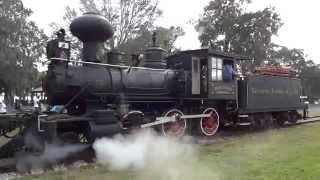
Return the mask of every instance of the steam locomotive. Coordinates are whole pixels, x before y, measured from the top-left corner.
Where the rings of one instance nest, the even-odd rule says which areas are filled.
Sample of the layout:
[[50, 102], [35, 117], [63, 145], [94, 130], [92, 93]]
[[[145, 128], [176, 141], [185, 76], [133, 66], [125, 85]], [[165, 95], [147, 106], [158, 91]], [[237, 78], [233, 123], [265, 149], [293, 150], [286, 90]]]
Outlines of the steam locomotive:
[[233, 74], [227, 79], [223, 77], [227, 66], [234, 70], [239, 61], [248, 60], [244, 57], [219, 52], [209, 49], [201, 49], [184, 51], [168, 56], [165, 50], [154, 45], [145, 51], [143, 67], [119, 65], [119, 53], [114, 53], [109, 56], [108, 63], [101, 63], [101, 59], [97, 58], [98, 46], [113, 36], [112, 27], [103, 17], [93, 13], [87, 13], [73, 21], [70, 26], [71, 33], [83, 42], [82, 61], [75, 62], [67, 59], [59, 58], [51, 58], [44, 87], [48, 99], [49, 105], [62, 107], [58, 114], [47, 114], [39, 116], [38, 130], [48, 132], [50, 138], [65, 134], [72, 134], [78, 137], [81, 133], [88, 141], [103, 136], [111, 136], [117, 133], [124, 133], [132, 129], [139, 128], [153, 127], [166, 136], [180, 137], [187, 133], [193, 133], [208, 136], [215, 135], [220, 126], [248, 122], [257, 128], [264, 128], [271, 125], [275, 122], [281, 125], [286, 121], [294, 123], [302, 116], [297, 112], [306, 108], [301, 99], [302, 89], [300, 80], [289, 73], [284, 73], [273, 71], [253, 74], [240, 78]]
[[239, 62], [248, 60], [248, 58], [207, 49], [187, 50], [168, 56], [166, 51], [156, 46], [155, 37], [153, 37], [153, 46], [145, 50], [142, 66], [133, 65], [125, 66], [120, 64], [120, 53], [110, 52], [106, 63], [102, 63], [102, 59], [97, 57], [99, 46], [113, 35], [112, 27], [104, 17], [93, 13], [86, 13], [72, 21], [70, 27], [71, 33], [83, 42], [82, 61], [74, 61], [64, 57], [70, 53], [70, 43], [60, 39], [47, 48], [50, 60], [46, 77], [43, 83], [43, 88], [46, 94], [48, 102], [52, 109], [47, 112], [23, 114], [9, 126], [0, 124], [1, 134], [23, 126], [22, 139], [16, 138], [0, 148], [0, 157], [8, 157], [14, 154], [14, 150], [23, 147], [37, 152], [43, 151], [45, 142], [83, 142], [92, 143], [96, 138], [104, 136], [112, 136], [118, 133], [127, 133], [134, 129], [147, 128], [153, 128], [165, 136], [178, 138], [188, 134], [213, 137], [220, 127], [248, 122], [255, 129], [262, 129], [276, 124], [282, 125], [286, 122], [294, 123], [303, 116], [298, 112], [305, 111], [307, 107], [303, 104], [301, 81], [287, 70], [274, 68], [260, 68], [256, 72], [244, 76], [234, 73]]

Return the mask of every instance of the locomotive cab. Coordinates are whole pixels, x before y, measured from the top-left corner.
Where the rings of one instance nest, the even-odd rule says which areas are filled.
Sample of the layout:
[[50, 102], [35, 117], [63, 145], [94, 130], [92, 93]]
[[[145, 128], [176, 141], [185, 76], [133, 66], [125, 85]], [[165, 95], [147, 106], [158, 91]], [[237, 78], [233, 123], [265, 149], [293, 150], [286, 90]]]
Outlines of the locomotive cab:
[[171, 69], [182, 70], [188, 72], [186, 76], [185, 91], [184, 96], [188, 97], [197, 98], [202, 98], [220, 100], [236, 100], [236, 96], [237, 90], [236, 88], [237, 82], [235, 74], [236, 59], [232, 56], [218, 52], [208, 49], [200, 49], [198, 50], [183, 51], [178, 54], [168, 57], [168, 68]]
[[230, 99], [235, 100], [236, 98], [236, 85], [237, 83], [235, 73], [235, 60], [229, 57], [224, 57], [214, 55], [216, 54], [211, 54], [208, 58], [208, 69], [209, 67], [208, 76], [208, 97], [212, 99], [221, 99], [226, 100]]

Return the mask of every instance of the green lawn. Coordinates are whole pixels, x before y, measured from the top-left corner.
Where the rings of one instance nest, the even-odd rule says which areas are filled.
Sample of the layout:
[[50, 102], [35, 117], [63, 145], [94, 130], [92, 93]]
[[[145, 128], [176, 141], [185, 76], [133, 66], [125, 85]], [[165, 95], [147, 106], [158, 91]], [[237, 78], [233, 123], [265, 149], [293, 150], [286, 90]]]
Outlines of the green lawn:
[[309, 124], [286, 128], [270, 130], [266, 132], [246, 134], [239, 137], [233, 137], [216, 144], [208, 145], [202, 145], [196, 148], [196, 154], [193, 158], [189, 157], [180, 158], [174, 165], [170, 164], [166, 167], [148, 167], [142, 170], [120, 171], [110, 171], [107, 167], [99, 166], [94, 167], [92, 166], [77, 168], [68, 171], [54, 172], [49, 172], [44, 175], [23, 177], [22, 179], [47, 179], [51, 180], [70, 179], [84, 180], [87, 179], [94, 180], [99, 179], [122, 180], [133, 180], [137, 179], [150, 180], [176, 180], [181, 179], [185, 180], [208, 179], [228, 180], [273, 179], [295, 179], [299, 180], [316, 179], [320, 179], [320, 123]]

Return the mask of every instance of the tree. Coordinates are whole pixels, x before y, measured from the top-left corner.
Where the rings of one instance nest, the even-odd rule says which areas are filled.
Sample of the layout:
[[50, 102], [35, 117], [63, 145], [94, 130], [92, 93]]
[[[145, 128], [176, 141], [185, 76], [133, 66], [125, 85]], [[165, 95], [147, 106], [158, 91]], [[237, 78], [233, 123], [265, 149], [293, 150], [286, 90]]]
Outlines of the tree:
[[274, 44], [272, 44], [272, 46], [267, 53], [268, 54], [268, 58], [267, 58], [270, 64], [278, 65], [282, 65], [290, 67], [294, 69], [299, 73], [301, 73], [303, 68], [306, 66], [305, 59], [305, 54], [303, 50], [301, 49], [294, 48], [292, 49], [287, 48], [287, 47]]
[[5, 99], [7, 104], [13, 104], [13, 95], [22, 95], [30, 91], [36, 80], [37, 72], [36, 63], [39, 62], [44, 52], [46, 37], [42, 30], [39, 29], [34, 22], [26, 20], [31, 15], [32, 11], [24, 7], [21, 0], [17, 0], [15, 1], [3, 1], [0, 7], [0, 62], [0, 90], [5, 93]]
[[214, 0], [209, 3], [209, 5], [204, 8], [204, 12], [202, 16], [198, 21], [196, 25], [196, 29], [200, 34], [199, 38], [203, 47], [209, 47], [226, 52], [228, 52], [245, 55], [253, 58], [255, 66], [256, 65], [260, 64], [268, 58], [268, 49], [272, 48], [271, 37], [277, 34], [278, 29], [280, 28], [282, 24], [278, 14], [275, 12], [274, 8], [267, 8], [254, 12], [246, 12], [243, 7], [251, 1], [247, 0]]
[[166, 50], [169, 54], [177, 50], [174, 45], [178, 37], [182, 36], [185, 34], [184, 30], [180, 27], [171, 26], [170, 28], [158, 27], [156, 27], [154, 31], [150, 31], [146, 30], [141, 32], [138, 36], [132, 39], [128, 39], [127, 42], [119, 46], [119, 49], [127, 54], [133, 54], [139, 52], [139, 53], [143, 52], [147, 48], [152, 46], [152, 36], [153, 32], [156, 32], [156, 46], [158, 46]]
[[305, 94], [310, 98], [317, 97], [319, 98], [320, 96], [320, 83], [319, 85], [320, 79], [320, 70], [319, 65], [317, 65], [311, 60], [307, 60], [309, 61], [305, 61], [304, 65], [301, 69], [300, 75], [300, 79], [302, 80], [303, 89]]
[[178, 50], [175, 46], [175, 43], [178, 37], [182, 36], [186, 35], [185, 34], [184, 30], [180, 27], [179, 26], [175, 27], [176, 26], [172, 26], [168, 29], [160, 27], [159, 26], [157, 30], [158, 34], [158, 37], [160, 45], [160, 47], [164, 48], [166, 50], [170, 53], [172, 53]]
[[[161, 14], [161, 12], [158, 8], [158, 0], [79, 0], [80, 4], [80, 8], [77, 10], [70, 7], [66, 7], [66, 12], [63, 18], [65, 25], [58, 25], [56, 24], [52, 26], [68, 27], [72, 20], [76, 17], [83, 13], [88, 12], [94, 12], [98, 13], [106, 18], [114, 29], [114, 35], [109, 41], [105, 43], [101, 55], [104, 56], [105, 51], [108, 49], [114, 49], [118, 48], [124, 44], [129, 40], [137, 38], [143, 31], [152, 29], [153, 23]], [[81, 47], [81, 43], [77, 42], [78, 40], [73, 37], [71, 39], [74, 46], [73, 48], [76, 52], [80, 52]]]
[[290, 67], [290, 68], [295, 70], [298, 74], [299, 78], [302, 80], [302, 84], [304, 92], [307, 96], [312, 97], [316, 97], [314, 96], [320, 97], [320, 83], [319, 85], [320, 79], [320, 70], [319, 65], [317, 65], [311, 60], [306, 60], [306, 56], [303, 50], [301, 49], [295, 49], [297, 48], [290, 49], [286, 47], [274, 44], [273, 43], [273, 47], [268, 53], [269, 57], [267, 58], [270, 59], [268, 63], [274, 65], [278, 65]]
[[150, 29], [153, 25], [154, 20], [162, 13], [158, 8], [158, 0], [80, 0], [82, 7], [82, 12], [97, 12], [106, 18], [111, 24], [115, 31], [114, 35], [110, 42], [110, 47], [113, 48], [117, 47], [124, 43], [129, 39], [134, 37], [139, 33], [141, 29]]

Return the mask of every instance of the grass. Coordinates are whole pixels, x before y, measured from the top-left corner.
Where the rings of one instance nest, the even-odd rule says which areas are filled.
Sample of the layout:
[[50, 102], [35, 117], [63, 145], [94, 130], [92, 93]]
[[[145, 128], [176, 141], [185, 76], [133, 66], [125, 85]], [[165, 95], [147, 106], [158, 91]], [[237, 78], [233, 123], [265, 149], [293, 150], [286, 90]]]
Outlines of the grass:
[[310, 111], [308, 114], [309, 117], [320, 116], [320, 112], [318, 111]]
[[309, 105], [309, 114], [308, 112], [309, 117], [318, 116], [320, 116], [320, 105]]
[[211, 166], [216, 167], [221, 173], [220, 179], [295, 179], [320, 179], [320, 143], [318, 140], [320, 136], [319, 132], [320, 128], [320, 124], [314, 124], [312, 125], [305, 125], [288, 129], [274, 130], [254, 135], [249, 135], [224, 143], [217, 145], [204, 147], [202, 150], [202, 158], [207, 160], [208, 165]]
[[197, 146], [197, 154], [192, 158], [188, 157], [181, 160], [174, 167], [175, 171], [168, 173], [168, 168], [154, 170], [154, 167], [148, 167], [143, 170], [111, 171], [106, 167], [102, 166], [88, 166], [79, 168], [75, 168], [67, 171], [48, 172], [43, 175], [29, 176], [22, 177], [23, 180], [37, 179], [58, 180], [74, 180], [72, 179], [83, 180], [87, 179], [94, 180], [99, 179], [122, 180], [150, 179], [169, 180], [183, 179], [184, 180], [199, 179], [203, 180], [208, 179], [212, 180], [216, 179], [221, 180], [263, 180], [267, 179], [294, 180], [307, 180], [320, 179], [320, 123], [315, 123], [311, 124], [301, 125], [294, 127], [270, 130], [265, 132], [248, 134], [237, 137], [230, 138], [216, 144]]

